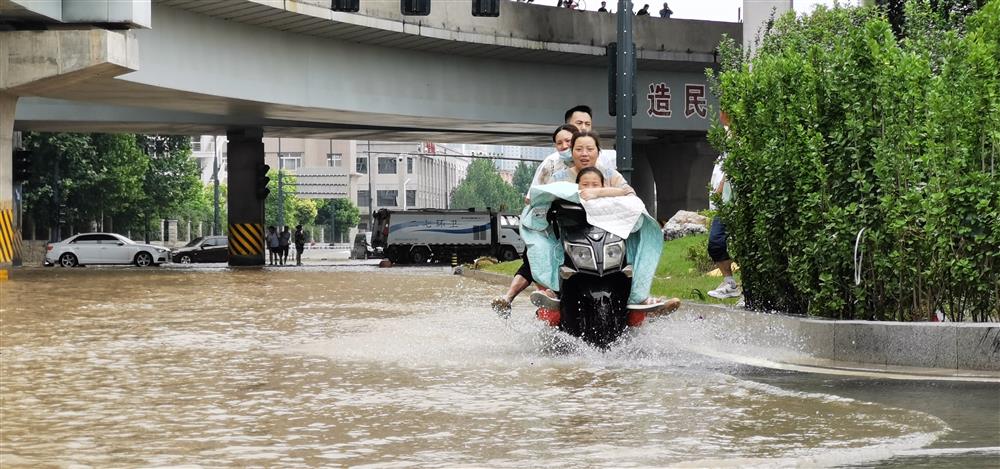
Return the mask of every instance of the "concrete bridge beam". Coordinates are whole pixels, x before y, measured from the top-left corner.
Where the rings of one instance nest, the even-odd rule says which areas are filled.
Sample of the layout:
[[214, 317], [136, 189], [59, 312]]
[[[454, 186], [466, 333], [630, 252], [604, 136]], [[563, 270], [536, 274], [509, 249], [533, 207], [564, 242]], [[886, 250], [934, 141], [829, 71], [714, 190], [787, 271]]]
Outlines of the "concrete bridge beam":
[[227, 133], [228, 143], [228, 220], [229, 264], [233, 266], [259, 266], [265, 264], [265, 251], [264, 200], [257, 198], [256, 190], [257, 168], [265, 162], [265, 154], [263, 140], [263, 132], [261, 128], [232, 129]]

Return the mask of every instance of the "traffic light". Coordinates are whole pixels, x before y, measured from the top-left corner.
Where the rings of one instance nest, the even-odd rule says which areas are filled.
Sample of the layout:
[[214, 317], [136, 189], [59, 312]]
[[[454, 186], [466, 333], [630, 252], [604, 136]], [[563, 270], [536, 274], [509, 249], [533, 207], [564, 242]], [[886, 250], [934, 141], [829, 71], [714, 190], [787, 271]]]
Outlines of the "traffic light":
[[[616, 116], [617, 112], [617, 81], [622, 79], [617, 67], [617, 42], [610, 42], [606, 48], [606, 53], [609, 60], [609, 78], [608, 83], [609, 111], [609, 115]], [[634, 117], [637, 113], [636, 86], [636, 73], [637, 69], [636, 64], [635, 45], [633, 42], [630, 54], [631, 59], [628, 72], [632, 75], [631, 84], [632, 106], [631, 113]]]
[[270, 191], [268, 187], [270, 179], [267, 175], [270, 168], [267, 164], [258, 164], [256, 172], [256, 195], [258, 199], [265, 200]]
[[13, 181], [18, 182], [25, 181], [31, 178], [31, 174], [32, 154], [30, 150], [15, 150], [13, 153]]
[[431, 5], [430, 0], [400, 0], [402, 15], [411, 16], [426, 16], [430, 14]]
[[500, 0], [472, 0], [472, 16], [483, 17], [498, 17], [500, 13]]
[[332, 0], [331, 9], [332, 11], [343, 12], [358, 12], [359, 8], [360, 0]]

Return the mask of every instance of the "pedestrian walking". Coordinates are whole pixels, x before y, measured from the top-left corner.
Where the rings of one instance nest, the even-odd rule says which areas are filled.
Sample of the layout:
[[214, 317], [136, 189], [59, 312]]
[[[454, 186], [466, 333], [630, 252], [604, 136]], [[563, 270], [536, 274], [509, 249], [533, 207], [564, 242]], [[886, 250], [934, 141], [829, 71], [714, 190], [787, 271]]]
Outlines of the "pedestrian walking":
[[279, 239], [280, 261], [281, 266], [286, 264], [290, 248], [290, 244], [291, 234], [287, 225], [280, 234]]
[[267, 250], [268, 248], [270, 265], [275, 265], [278, 257], [279, 239], [275, 226], [269, 226], [266, 238]]
[[297, 225], [294, 234], [294, 242], [296, 250], [296, 265], [301, 267], [302, 263], [302, 254], [306, 240], [306, 236], [303, 230], [302, 225]]

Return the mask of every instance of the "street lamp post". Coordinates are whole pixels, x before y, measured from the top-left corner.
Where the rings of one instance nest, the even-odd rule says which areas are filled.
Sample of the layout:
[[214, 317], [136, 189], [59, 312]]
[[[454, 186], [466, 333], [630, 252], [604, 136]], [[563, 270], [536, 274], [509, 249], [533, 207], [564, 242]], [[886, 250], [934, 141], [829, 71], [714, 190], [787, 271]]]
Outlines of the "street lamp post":
[[403, 186], [403, 211], [407, 211], [407, 191], [406, 189], [408, 185], [411, 181], [412, 180], [408, 178], [404, 181]]
[[284, 206], [283, 183], [283, 160], [281, 150], [281, 139], [279, 136], [278, 141], [278, 229], [281, 230], [284, 225]]
[[214, 196], [214, 209], [213, 226], [212, 235], [220, 235], [220, 194], [219, 167], [220, 137], [215, 135], [215, 152], [213, 166]]

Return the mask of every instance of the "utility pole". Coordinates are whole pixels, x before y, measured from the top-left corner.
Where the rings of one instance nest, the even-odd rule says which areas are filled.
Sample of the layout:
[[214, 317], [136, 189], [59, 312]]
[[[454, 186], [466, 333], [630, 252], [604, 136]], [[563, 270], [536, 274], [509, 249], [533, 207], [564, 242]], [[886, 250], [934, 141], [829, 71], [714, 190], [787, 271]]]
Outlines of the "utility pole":
[[219, 170], [219, 154], [220, 150], [219, 146], [220, 142], [219, 136], [214, 136], [215, 142], [215, 151], [213, 167], [214, 193], [214, 208], [213, 227], [212, 234], [216, 236], [221, 233], [220, 226], [220, 193]]
[[278, 230], [280, 231], [284, 226], [284, 205], [283, 182], [283, 160], [281, 150], [281, 139], [279, 136], [278, 141]]
[[375, 198], [373, 192], [373, 187], [372, 182], [374, 169], [371, 164], [371, 141], [367, 139], [367, 151], [368, 187], [369, 188], [368, 195], [369, 219], [368, 225], [370, 232], [374, 231], [374, 226]]
[[617, 16], [617, 37], [616, 68], [617, 74], [616, 81], [616, 137], [615, 148], [617, 152], [617, 167], [626, 180], [631, 183], [632, 163], [632, 120], [633, 98], [632, 94], [635, 70], [631, 67], [635, 62], [634, 53], [632, 24], [633, 20], [631, 0], [619, 0]]

